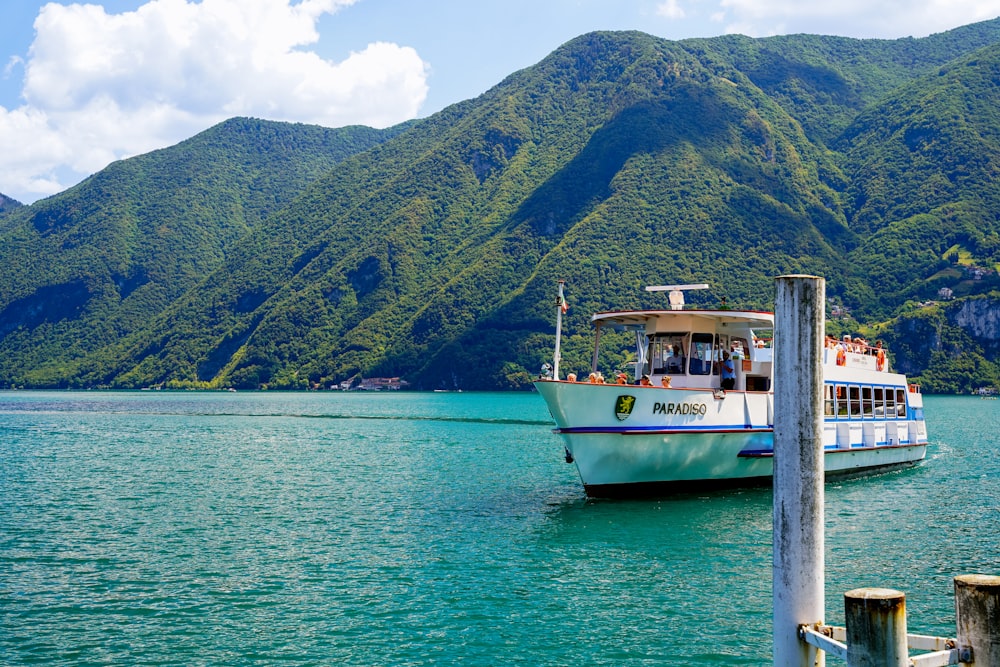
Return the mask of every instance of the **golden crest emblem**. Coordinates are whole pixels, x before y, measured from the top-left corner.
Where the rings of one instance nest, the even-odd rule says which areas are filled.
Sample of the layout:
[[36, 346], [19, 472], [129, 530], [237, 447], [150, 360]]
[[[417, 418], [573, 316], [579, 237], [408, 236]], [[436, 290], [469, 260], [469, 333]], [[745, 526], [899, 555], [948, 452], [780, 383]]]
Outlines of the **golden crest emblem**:
[[615, 413], [618, 420], [623, 421], [629, 417], [633, 409], [635, 402], [635, 397], [630, 395], [618, 395], [615, 405]]

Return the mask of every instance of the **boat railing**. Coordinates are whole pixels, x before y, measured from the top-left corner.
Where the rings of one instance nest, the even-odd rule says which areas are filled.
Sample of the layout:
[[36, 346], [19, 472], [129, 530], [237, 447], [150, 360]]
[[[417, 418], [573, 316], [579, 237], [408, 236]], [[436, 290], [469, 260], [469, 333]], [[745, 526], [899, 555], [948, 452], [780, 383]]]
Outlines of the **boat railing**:
[[825, 347], [828, 349], [835, 349], [839, 346], [843, 346], [846, 352], [871, 356], [878, 356], [879, 352], [887, 354], [888, 350], [880, 340], [874, 345], [870, 345], [864, 340], [857, 338], [848, 341], [847, 337], [843, 340], [839, 340], [835, 337], [827, 336]]
[[882, 372], [890, 372], [887, 354], [887, 350], [879, 340], [873, 347], [860, 339], [851, 340], [846, 335], [842, 341], [827, 335], [824, 347], [824, 362], [830, 362], [835, 360], [837, 366], [849, 366]]

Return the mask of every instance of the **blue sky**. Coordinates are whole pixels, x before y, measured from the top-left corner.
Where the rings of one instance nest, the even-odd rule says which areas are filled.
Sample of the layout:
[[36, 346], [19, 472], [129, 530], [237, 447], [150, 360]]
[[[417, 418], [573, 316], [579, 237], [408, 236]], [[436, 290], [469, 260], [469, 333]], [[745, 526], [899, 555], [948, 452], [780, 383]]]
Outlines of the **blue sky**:
[[98, 0], [89, 4], [3, 0], [0, 10], [0, 191], [27, 204], [67, 188], [115, 160], [174, 144], [234, 115], [335, 126], [357, 123], [383, 127], [431, 113], [484, 92], [512, 72], [534, 64], [569, 39], [589, 31], [635, 29], [672, 40], [735, 33], [757, 36], [806, 32], [866, 38], [918, 37], [1000, 16], [1000, 0], [840, 0], [823, 5], [796, 0]]

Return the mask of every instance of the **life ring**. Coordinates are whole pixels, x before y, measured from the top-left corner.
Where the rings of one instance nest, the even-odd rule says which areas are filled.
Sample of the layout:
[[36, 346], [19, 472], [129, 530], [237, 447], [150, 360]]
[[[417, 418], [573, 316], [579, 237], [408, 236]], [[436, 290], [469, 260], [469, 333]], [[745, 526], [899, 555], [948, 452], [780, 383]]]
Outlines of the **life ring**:
[[883, 349], [879, 348], [877, 352], [876, 359], [876, 367], [877, 371], [883, 371], [885, 367], [886, 355]]
[[836, 359], [836, 364], [839, 366], [844, 366], [846, 363], [846, 352], [842, 346], [838, 347]]

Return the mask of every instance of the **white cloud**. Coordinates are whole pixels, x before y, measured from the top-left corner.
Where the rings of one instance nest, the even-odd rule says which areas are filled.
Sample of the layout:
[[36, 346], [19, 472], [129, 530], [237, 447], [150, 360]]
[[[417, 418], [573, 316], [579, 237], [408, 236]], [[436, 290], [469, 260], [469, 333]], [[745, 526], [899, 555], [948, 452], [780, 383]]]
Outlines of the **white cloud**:
[[[0, 191], [27, 202], [60, 190], [116, 159], [171, 145], [229, 117], [237, 115], [338, 126], [357, 123], [383, 127], [415, 117], [427, 93], [427, 67], [413, 48], [377, 42], [339, 62], [327, 61], [308, 48], [318, 40], [317, 21], [356, 0], [304, 0], [292, 5], [289, 0], [152, 0], [135, 11], [108, 15], [100, 5], [44, 5], [35, 21], [36, 36], [24, 65], [23, 107], [0, 112]], [[67, 167], [74, 172], [69, 183], [55, 177]]]
[[807, 3], [800, 0], [718, 0], [718, 6], [723, 10], [727, 33], [737, 32], [753, 36], [799, 33], [837, 35], [864, 38], [882, 38], [891, 39], [909, 36], [920, 37], [968, 24], [995, 18], [1000, 14], [1000, 0], [884, 0], [878, 3], [867, 0], [840, 0], [834, 3], [811, 2]]
[[678, 1], [679, 0], [666, 0], [658, 5], [656, 9], [656, 13], [669, 19], [679, 19], [684, 18], [685, 12]]

